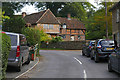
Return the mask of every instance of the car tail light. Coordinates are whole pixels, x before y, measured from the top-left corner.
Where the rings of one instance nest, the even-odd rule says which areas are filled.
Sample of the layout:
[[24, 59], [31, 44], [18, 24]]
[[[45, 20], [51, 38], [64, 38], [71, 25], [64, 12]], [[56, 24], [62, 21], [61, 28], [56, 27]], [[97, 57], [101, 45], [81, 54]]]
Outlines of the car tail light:
[[101, 47], [100, 43], [97, 47], [97, 48], [101, 48]]
[[16, 58], [17, 57], [21, 56], [20, 55], [20, 46], [17, 46]]

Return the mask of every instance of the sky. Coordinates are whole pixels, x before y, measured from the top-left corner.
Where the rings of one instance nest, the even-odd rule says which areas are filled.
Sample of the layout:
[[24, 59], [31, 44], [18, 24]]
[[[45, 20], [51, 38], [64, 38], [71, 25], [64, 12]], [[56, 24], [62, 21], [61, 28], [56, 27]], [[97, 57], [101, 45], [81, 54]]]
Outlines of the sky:
[[[22, 11], [17, 13], [16, 11], [15, 14], [16, 15], [21, 15], [22, 13], [22, 12], [26, 12], [28, 14], [34, 13], [38, 12], [38, 9], [34, 7], [36, 6], [34, 5], [26, 5], [20, 10]], [[94, 5], [94, 6], [98, 8], [100, 6], [96, 6], [98, 5], [93, 1], [95, 0], [89, 0], [90, 3]]]

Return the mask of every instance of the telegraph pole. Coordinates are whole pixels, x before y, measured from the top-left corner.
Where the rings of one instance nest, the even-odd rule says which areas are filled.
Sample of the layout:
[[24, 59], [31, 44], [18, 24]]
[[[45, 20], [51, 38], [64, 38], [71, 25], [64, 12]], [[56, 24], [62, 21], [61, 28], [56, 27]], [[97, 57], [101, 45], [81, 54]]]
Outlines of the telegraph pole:
[[107, 1], [105, 0], [105, 10], [106, 22], [106, 37], [108, 40], [108, 28], [107, 15]]

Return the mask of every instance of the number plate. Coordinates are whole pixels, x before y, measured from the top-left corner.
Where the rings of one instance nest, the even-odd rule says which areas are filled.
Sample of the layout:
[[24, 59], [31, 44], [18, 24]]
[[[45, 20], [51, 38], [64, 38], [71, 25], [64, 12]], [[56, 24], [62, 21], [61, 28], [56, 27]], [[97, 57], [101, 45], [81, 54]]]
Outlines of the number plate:
[[106, 50], [114, 50], [114, 48], [106, 48]]

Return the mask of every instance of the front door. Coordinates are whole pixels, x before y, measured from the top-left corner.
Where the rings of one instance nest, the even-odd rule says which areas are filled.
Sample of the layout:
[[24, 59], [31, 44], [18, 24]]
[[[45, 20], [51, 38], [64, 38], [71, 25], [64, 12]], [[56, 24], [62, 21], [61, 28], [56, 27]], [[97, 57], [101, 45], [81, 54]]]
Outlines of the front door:
[[71, 36], [71, 41], [74, 41], [74, 36]]

